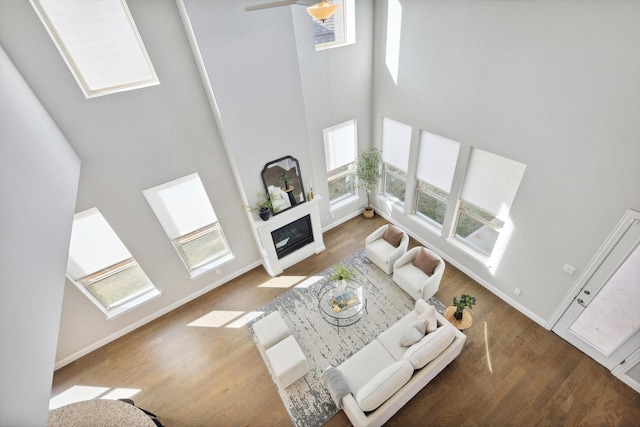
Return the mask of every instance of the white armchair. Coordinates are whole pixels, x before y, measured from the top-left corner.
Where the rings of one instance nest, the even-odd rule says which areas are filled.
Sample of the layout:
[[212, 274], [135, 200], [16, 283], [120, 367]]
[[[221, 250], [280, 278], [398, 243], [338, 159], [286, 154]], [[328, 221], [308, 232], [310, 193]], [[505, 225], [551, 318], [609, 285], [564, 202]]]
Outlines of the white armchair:
[[[367, 257], [387, 274], [391, 274], [393, 270], [394, 264], [406, 251], [408, 247], [409, 239], [408, 235], [398, 228], [390, 224], [386, 224], [375, 231], [366, 238], [365, 243], [365, 252]], [[398, 233], [402, 233], [397, 247], [388, 242], [384, 237], [389, 227], [393, 227], [387, 234], [387, 239], [391, 233], [396, 235], [391, 237], [399, 237]], [[393, 238], [389, 240], [395, 240]]]
[[[394, 266], [393, 281], [412, 297], [416, 300], [421, 299], [426, 300], [434, 295], [438, 290], [445, 268], [444, 260], [439, 256], [433, 252], [423, 247], [417, 247], [409, 250], [401, 257], [396, 262]], [[419, 266], [414, 265], [414, 261], [420, 254], [420, 260], [416, 262]], [[429, 270], [433, 268], [432, 274], [428, 275], [424, 270]]]

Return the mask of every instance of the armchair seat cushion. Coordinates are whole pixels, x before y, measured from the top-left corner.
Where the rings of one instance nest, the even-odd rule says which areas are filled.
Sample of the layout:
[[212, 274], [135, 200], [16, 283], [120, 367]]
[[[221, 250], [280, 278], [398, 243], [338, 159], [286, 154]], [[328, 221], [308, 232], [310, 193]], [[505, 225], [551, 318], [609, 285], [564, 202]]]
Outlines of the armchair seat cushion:
[[398, 268], [394, 272], [394, 282], [403, 284], [403, 288], [407, 293], [415, 298], [421, 295], [425, 279], [425, 273], [420, 269], [410, 262]]

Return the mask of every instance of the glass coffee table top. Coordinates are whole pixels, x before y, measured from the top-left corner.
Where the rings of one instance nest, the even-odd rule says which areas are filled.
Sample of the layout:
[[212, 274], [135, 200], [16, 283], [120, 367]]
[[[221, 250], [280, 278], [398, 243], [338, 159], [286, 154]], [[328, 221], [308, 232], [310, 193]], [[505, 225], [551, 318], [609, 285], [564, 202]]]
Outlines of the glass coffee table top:
[[364, 288], [355, 282], [350, 281], [343, 287], [338, 286], [338, 282], [328, 282], [322, 286], [318, 294], [319, 305], [319, 309], [322, 316], [328, 323], [339, 328], [342, 327], [353, 325], [363, 317], [366, 311], [366, 294]]

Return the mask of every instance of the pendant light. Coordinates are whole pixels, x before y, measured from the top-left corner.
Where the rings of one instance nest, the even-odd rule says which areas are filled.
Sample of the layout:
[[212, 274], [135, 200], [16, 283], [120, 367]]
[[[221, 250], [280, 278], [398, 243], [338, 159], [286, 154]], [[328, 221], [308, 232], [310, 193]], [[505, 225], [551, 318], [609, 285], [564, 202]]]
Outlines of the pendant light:
[[329, 0], [321, 0], [320, 2], [314, 5], [307, 8], [307, 12], [314, 18], [322, 21], [323, 22], [330, 17], [337, 11], [338, 5], [337, 3], [330, 3]]

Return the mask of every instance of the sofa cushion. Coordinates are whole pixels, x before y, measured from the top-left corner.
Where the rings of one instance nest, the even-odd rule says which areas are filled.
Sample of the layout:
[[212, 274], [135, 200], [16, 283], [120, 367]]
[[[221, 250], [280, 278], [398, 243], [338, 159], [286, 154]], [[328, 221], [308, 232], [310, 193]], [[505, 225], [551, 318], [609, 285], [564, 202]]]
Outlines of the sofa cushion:
[[404, 234], [404, 232], [399, 228], [391, 224], [389, 224], [383, 235], [383, 239], [391, 245], [396, 248], [398, 247]]
[[419, 319], [427, 321], [426, 328], [426, 333], [430, 333], [435, 331], [438, 326], [435, 312], [436, 312], [434, 307], [428, 304], [424, 310], [418, 317]]
[[421, 248], [412, 262], [416, 267], [429, 276], [433, 275], [433, 273], [440, 261], [439, 259], [435, 257], [424, 248]]
[[414, 370], [411, 364], [408, 361], [404, 360], [393, 363], [378, 373], [356, 393], [355, 398], [357, 403], [363, 411], [373, 411], [381, 405], [401, 388], [411, 377]]
[[408, 360], [415, 369], [421, 369], [438, 356], [452, 343], [455, 337], [455, 330], [453, 326], [448, 325], [439, 326], [436, 331], [427, 335], [418, 342], [409, 347], [404, 354], [403, 359]]
[[408, 347], [419, 341], [423, 338], [426, 332], [427, 324], [427, 318], [423, 319], [420, 319], [409, 324], [405, 329], [403, 333], [400, 337], [400, 345]]
[[[344, 378], [353, 394], [357, 393], [365, 384], [379, 372], [398, 360], [401, 356], [396, 359], [392, 356], [378, 340], [374, 340], [361, 349], [343, 362], [338, 368], [343, 374]], [[396, 346], [400, 347], [396, 337]]]

